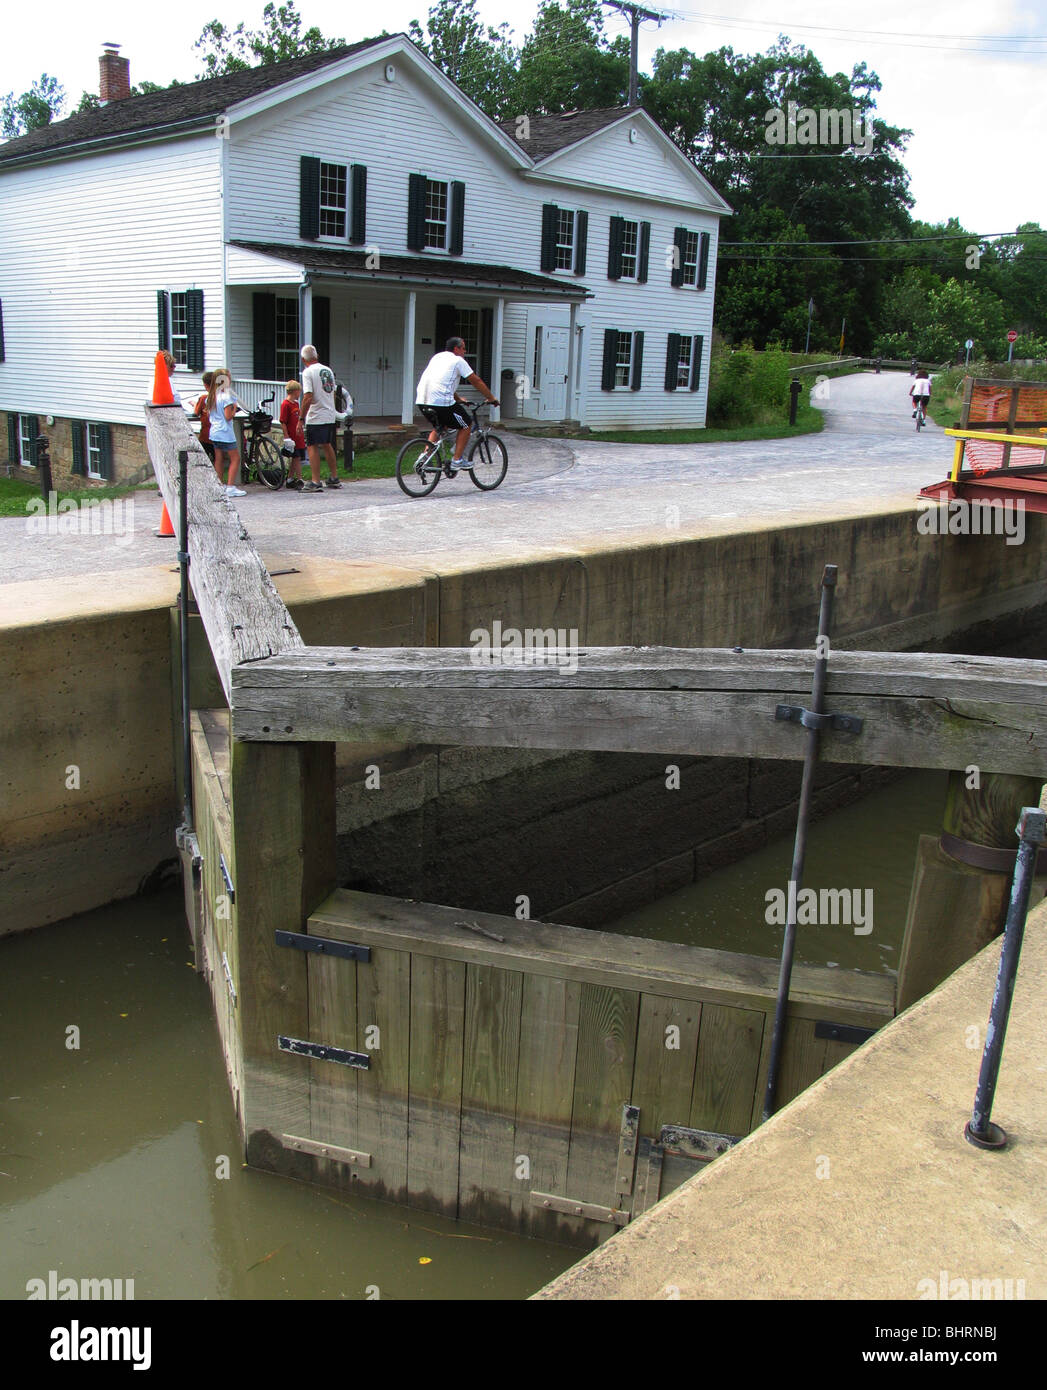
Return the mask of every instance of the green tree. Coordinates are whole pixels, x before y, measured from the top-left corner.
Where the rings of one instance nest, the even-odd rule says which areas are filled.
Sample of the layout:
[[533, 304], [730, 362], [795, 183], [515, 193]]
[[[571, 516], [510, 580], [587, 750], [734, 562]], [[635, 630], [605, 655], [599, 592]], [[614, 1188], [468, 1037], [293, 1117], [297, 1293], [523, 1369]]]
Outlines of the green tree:
[[623, 36], [609, 43], [603, 31], [603, 16], [598, 0], [541, 0], [532, 33], [527, 37], [520, 53], [517, 96], [520, 113], [555, 113], [623, 105], [628, 98], [629, 44]]
[[302, 22], [293, 0], [279, 6], [271, 1], [264, 6], [262, 28], [250, 32], [242, 21], [231, 30], [216, 18], [205, 25], [194, 47], [201, 51], [203, 67], [199, 77], [208, 78], [337, 48], [346, 44], [343, 38], [327, 39], [315, 25], [302, 34]]
[[65, 91], [57, 79], [43, 73], [27, 92], [17, 96], [12, 92], [6, 95], [0, 103], [0, 136], [6, 139], [16, 138], [36, 129], [46, 126], [61, 115], [65, 102]]
[[437, 0], [428, 13], [426, 32], [416, 20], [410, 22], [410, 37], [428, 58], [492, 119], [501, 120], [517, 113], [518, 105], [515, 100], [517, 52], [511, 41], [507, 23], [495, 27], [482, 25], [476, 11], [476, 0]]
[[1035, 222], [1021, 224], [1013, 236], [1000, 238], [988, 244], [982, 263], [982, 275], [988, 288], [992, 289], [1002, 301], [1008, 325], [1022, 332], [1039, 336], [1047, 334], [1047, 232]]

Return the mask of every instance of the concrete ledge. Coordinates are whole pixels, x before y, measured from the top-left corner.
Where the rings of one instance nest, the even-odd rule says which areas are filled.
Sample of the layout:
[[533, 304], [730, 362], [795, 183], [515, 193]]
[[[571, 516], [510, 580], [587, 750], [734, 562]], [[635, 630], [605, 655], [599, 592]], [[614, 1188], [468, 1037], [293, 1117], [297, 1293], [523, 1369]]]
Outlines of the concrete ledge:
[[1030, 913], [993, 1114], [1012, 1140], [1003, 1152], [980, 1151], [964, 1141], [963, 1128], [970, 1116], [1001, 948], [994, 942], [922, 1001], [910, 1008], [753, 1134], [604, 1245], [535, 1295], [536, 1299], [960, 1299], [1047, 1298], [1047, 1018], [1047, 904]]

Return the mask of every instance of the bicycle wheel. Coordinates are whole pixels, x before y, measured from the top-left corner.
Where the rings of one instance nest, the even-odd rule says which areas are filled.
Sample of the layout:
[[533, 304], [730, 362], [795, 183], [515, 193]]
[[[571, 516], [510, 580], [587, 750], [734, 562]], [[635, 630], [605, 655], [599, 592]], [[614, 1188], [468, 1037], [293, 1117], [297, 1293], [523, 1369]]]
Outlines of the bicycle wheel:
[[918, 407], [917, 410], [916, 423], [917, 433], [923, 428], [925, 421], [922, 408]]
[[441, 476], [441, 462], [438, 446], [433, 446], [426, 437], [408, 440], [399, 453], [396, 463], [396, 475], [399, 486], [408, 496], [415, 498], [426, 497], [436, 488]]
[[263, 437], [257, 441], [253, 464], [257, 476], [264, 485], [274, 490], [282, 488], [286, 479], [287, 467], [285, 458], [270, 439]]
[[489, 434], [475, 442], [469, 453], [468, 460], [472, 482], [481, 490], [492, 490], [498, 487], [507, 473], [508, 461], [506, 448], [498, 437]]

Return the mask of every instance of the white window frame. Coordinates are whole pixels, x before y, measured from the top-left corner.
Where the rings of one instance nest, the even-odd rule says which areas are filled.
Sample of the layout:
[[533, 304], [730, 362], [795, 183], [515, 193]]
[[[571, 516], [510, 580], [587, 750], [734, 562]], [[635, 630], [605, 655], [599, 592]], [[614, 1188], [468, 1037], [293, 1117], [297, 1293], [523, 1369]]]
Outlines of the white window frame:
[[481, 317], [479, 308], [458, 309], [457, 318], [456, 336], [461, 337], [465, 344], [465, 355], [467, 359], [474, 363], [478, 362], [480, 349]]
[[565, 270], [573, 273], [576, 251], [577, 219], [576, 210], [557, 207], [557, 215], [554, 270]]
[[[349, 170], [346, 164], [321, 161], [319, 175], [318, 214], [318, 240], [332, 242], [343, 243], [347, 241], [349, 230]], [[325, 202], [325, 177], [329, 182], [332, 175], [324, 171], [333, 171], [336, 182], [340, 178], [342, 194], [342, 203], [337, 202], [337, 198]], [[342, 226], [341, 232], [324, 231], [325, 213], [330, 217], [340, 217]]]
[[[700, 256], [701, 236], [699, 232], [686, 230], [686, 238], [682, 258], [681, 270], [682, 274], [682, 285], [696, 287], [698, 279], [698, 268]], [[694, 241], [694, 257], [693, 261], [688, 257], [692, 237]]]
[[187, 291], [168, 291], [169, 340], [171, 352], [177, 367], [186, 368], [188, 363], [188, 320]]
[[540, 377], [542, 361], [543, 325], [536, 325], [533, 358], [533, 376], [531, 386], [532, 395], [540, 395]]
[[[450, 180], [431, 179], [427, 175], [424, 197], [425, 202], [423, 222], [423, 251], [447, 251], [450, 228]], [[431, 196], [439, 196], [438, 190], [442, 190], [443, 210], [443, 219], [430, 217]], [[431, 229], [442, 227], [441, 239], [437, 241], [430, 241]]]
[[[680, 340], [677, 363], [677, 388], [690, 389], [692, 364], [695, 342], [695, 335], [680, 335]], [[686, 356], [683, 352], [686, 344]]]
[[[635, 348], [635, 333], [631, 331], [619, 331], [617, 336], [614, 390], [631, 388], [633, 369], [633, 359]], [[628, 340], [628, 351], [626, 361], [622, 359], [623, 340]], [[623, 370], [625, 374], [624, 381], [620, 379]]]
[[[287, 380], [295, 378], [301, 372], [299, 326], [299, 308], [297, 298], [277, 295], [275, 313], [275, 368], [277, 380]], [[293, 312], [289, 314], [286, 305], [292, 306]]]
[[[638, 220], [622, 219], [621, 242], [620, 271], [619, 280], [626, 281], [636, 281], [638, 272], [640, 245], [640, 224]], [[626, 237], [631, 228], [633, 241], [633, 252], [626, 251]], [[627, 259], [632, 261], [632, 270], [630, 274], [626, 272]]]
[[29, 422], [36, 419], [32, 416], [19, 414], [17, 418], [18, 422], [19, 462], [22, 467], [34, 467], [32, 445], [32, 440], [36, 437]]
[[86, 470], [86, 476], [96, 479], [105, 479], [100, 467], [102, 453], [100, 434], [100, 424], [85, 421], [84, 428], [84, 455]]

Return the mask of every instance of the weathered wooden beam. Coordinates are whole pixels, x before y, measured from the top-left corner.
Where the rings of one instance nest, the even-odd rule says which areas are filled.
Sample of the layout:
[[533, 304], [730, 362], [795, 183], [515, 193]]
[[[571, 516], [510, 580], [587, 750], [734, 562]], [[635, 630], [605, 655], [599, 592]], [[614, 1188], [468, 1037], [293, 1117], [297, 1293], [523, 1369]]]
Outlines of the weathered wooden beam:
[[[235, 740], [392, 740], [417, 743], [663, 753], [670, 755], [802, 758], [806, 742], [801, 726], [775, 718], [778, 704], [808, 706], [814, 652], [595, 648], [585, 653], [546, 653], [541, 661], [513, 662], [472, 649], [380, 649], [304, 648], [239, 670], [233, 674], [233, 732]], [[934, 654], [834, 652], [829, 671], [826, 710], [860, 717], [865, 723], [860, 735], [828, 728], [823, 735], [823, 759], [832, 762], [956, 769], [975, 763], [985, 771], [1047, 776], [1047, 662]]]
[[255, 661], [303, 647], [302, 639], [212, 465], [193, 434], [184, 411], [170, 407], [145, 407], [147, 447], [165, 504], [177, 529], [179, 513], [179, 451], [188, 450], [188, 547], [190, 558], [189, 577], [227, 700], [231, 699], [231, 671], [238, 663]]

